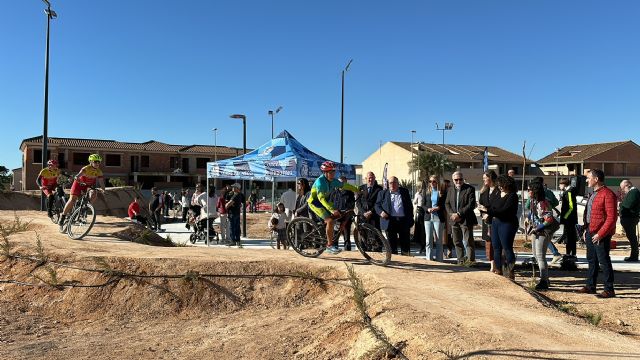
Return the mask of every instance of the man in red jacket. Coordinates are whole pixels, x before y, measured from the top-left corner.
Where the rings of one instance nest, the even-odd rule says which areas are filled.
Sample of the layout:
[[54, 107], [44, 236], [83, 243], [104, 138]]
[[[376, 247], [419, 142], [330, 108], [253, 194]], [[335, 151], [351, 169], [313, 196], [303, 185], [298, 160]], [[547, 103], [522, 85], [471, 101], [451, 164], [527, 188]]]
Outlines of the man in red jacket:
[[585, 286], [578, 291], [582, 293], [595, 294], [599, 268], [603, 270], [604, 282], [604, 291], [597, 296], [604, 298], [615, 297], [614, 285], [614, 275], [610, 255], [610, 249], [611, 239], [615, 231], [617, 219], [617, 198], [614, 192], [604, 185], [605, 176], [603, 171], [597, 169], [589, 170], [587, 177], [587, 185], [593, 188], [594, 192], [589, 198], [584, 214], [585, 234], [585, 242], [587, 246], [588, 273]]

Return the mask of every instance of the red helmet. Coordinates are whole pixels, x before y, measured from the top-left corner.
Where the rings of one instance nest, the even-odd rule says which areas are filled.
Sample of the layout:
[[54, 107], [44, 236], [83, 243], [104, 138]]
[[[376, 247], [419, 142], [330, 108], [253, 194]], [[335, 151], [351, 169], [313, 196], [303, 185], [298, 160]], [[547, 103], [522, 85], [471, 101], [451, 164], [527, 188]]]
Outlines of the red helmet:
[[47, 165], [50, 166], [58, 166], [58, 162], [57, 161], [52, 159], [53, 160], [48, 160]]
[[323, 162], [320, 168], [322, 172], [326, 172], [333, 171], [335, 170], [335, 166], [334, 162], [330, 161], [327, 161]]

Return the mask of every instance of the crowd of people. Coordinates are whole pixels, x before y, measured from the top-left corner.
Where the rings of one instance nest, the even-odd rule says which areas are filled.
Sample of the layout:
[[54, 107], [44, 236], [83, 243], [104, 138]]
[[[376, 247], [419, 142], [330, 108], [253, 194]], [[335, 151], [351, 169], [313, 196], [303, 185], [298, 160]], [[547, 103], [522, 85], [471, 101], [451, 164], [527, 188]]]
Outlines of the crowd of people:
[[[474, 263], [476, 259], [474, 235], [474, 228], [480, 225], [491, 272], [513, 279], [516, 260], [514, 245], [516, 235], [521, 228], [519, 216], [520, 200], [513, 174], [499, 175], [492, 171], [483, 173], [483, 185], [476, 201], [476, 189], [465, 181], [463, 172], [457, 171], [452, 174], [453, 185], [433, 174], [424, 180], [411, 200], [408, 190], [400, 186], [397, 177], [391, 176], [386, 189], [378, 185], [374, 172], [368, 172], [365, 177], [366, 182], [357, 189], [347, 188], [345, 178], [335, 183], [331, 173], [325, 172], [320, 180], [333, 186], [323, 190], [337, 195], [337, 201], [313, 201], [313, 190], [305, 179], [298, 180], [295, 216], [309, 216], [309, 209], [320, 205], [324, 211], [313, 211], [321, 218], [332, 220], [334, 211], [345, 211], [355, 208], [359, 221], [366, 222], [385, 232], [394, 255], [409, 255], [411, 237], [410, 230], [414, 226], [413, 240], [420, 244], [419, 254], [432, 262], [454, 257], [453, 247], [458, 264]], [[582, 293], [595, 293], [599, 268], [604, 274], [604, 289], [598, 296], [602, 298], [615, 297], [610, 253], [612, 236], [615, 232], [619, 204], [621, 222], [631, 245], [631, 254], [624, 261], [638, 261], [638, 243], [636, 228], [640, 214], [640, 191], [633, 186], [629, 180], [624, 180], [620, 185], [623, 198], [619, 198], [604, 184], [605, 175], [600, 169], [588, 171], [587, 186], [593, 190], [587, 200], [583, 219], [588, 266], [588, 275]], [[568, 178], [559, 179], [560, 197], [549, 190], [540, 176], [530, 180], [526, 189], [527, 199], [523, 205], [525, 236], [531, 241], [532, 261], [537, 264], [539, 276], [535, 289], [543, 291], [551, 287], [547, 250], [552, 254], [552, 263], [577, 261], [578, 219], [576, 192]], [[552, 240], [562, 224], [563, 230], [559, 242], [566, 242], [566, 254], [562, 255]], [[328, 246], [334, 254], [339, 251], [327, 231]], [[350, 238], [345, 233], [344, 250], [351, 250]], [[475, 209], [480, 213], [481, 225], [477, 220]], [[354, 201], [343, 201], [350, 198]]]
[[[307, 179], [298, 179], [295, 192], [290, 188], [283, 194], [269, 221], [268, 227], [277, 234], [278, 244], [286, 246], [286, 225], [295, 217], [315, 217], [326, 222], [327, 252], [335, 254], [341, 251], [333, 238], [334, 222], [346, 211], [354, 209], [359, 221], [367, 223], [384, 232], [395, 255], [410, 255], [411, 230], [414, 226], [413, 239], [420, 244], [420, 253], [426, 260], [437, 261], [453, 257], [453, 247], [458, 264], [476, 262], [474, 228], [479, 224], [474, 210], [480, 212], [482, 235], [491, 272], [513, 279], [515, 262], [514, 241], [519, 228], [518, 214], [520, 201], [513, 173], [498, 176], [493, 170], [483, 173], [483, 184], [476, 202], [476, 189], [466, 182], [462, 171], [453, 172], [451, 182], [432, 174], [424, 180], [412, 200], [408, 189], [401, 187], [397, 177], [390, 176], [386, 189], [379, 185], [373, 172], [368, 172], [365, 177], [366, 183], [358, 187], [349, 184], [344, 176], [337, 179], [335, 165], [328, 160], [320, 166], [323, 173], [311, 186]], [[528, 198], [523, 205], [525, 234], [531, 241], [534, 262], [538, 265], [540, 278], [536, 290], [550, 289], [549, 268], [546, 257], [548, 250], [553, 254], [552, 263], [560, 261], [575, 261], [579, 227], [583, 229], [587, 251], [588, 273], [585, 286], [580, 289], [581, 293], [596, 293], [598, 273], [603, 271], [604, 289], [598, 296], [605, 298], [615, 297], [614, 274], [610, 258], [611, 242], [619, 215], [631, 248], [630, 255], [623, 260], [636, 263], [639, 257], [636, 230], [640, 216], [640, 191], [627, 179], [620, 183], [620, 197], [606, 186], [604, 171], [593, 169], [587, 172], [587, 186], [593, 190], [587, 200], [581, 227], [578, 223], [576, 192], [568, 178], [559, 180], [560, 199], [546, 187], [542, 178], [532, 178], [527, 187]], [[246, 201], [238, 182], [223, 188], [219, 195], [214, 186], [205, 191], [203, 184], [197, 184], [192, 195], [186, 189], [179, 194], [153, 189], [149, 205], [149, 220], [141, 212], [139, 195], [135, 197], [127, 209], [130, 219], [146, 224], [150, 220], [158, 232], [162, 230], [162, 223], [176, 202], [182, 207], [182, 219], [188, 226], [201, 226], [209, 220], [219, 219], [219, 232], [223, 241], [240, 246], [240, 215]], [[105, 186], [100, 165], [102, 158], [97, 154], [91, 154], [87, 165], [74, 177], [70, 197], [58, 221], [62, 232], [66, 217], [79, 197], [89, 190], [92, 202], [97, 195], [93, 188], [104, 191]], [[52, 199], [60, 172], [55, 161], [51, 159], [36, 180], [47, 199], [49, 217]], [[563, 224], [562, 242], [566, 242], [566, 254], [562, 256], [551, 239]], [[351, 251], [351, 223], [343, 227], [344, 250]], [[256, 211], [256, 193], [252, 191], [249, 201], [252, 211]]]

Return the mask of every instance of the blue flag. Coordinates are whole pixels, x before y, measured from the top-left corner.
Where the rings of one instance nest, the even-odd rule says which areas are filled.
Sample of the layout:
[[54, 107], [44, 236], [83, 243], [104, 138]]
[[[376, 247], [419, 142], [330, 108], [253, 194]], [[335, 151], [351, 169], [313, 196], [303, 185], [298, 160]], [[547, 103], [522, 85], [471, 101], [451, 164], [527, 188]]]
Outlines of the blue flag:
[[483, 163], [483, 171], [486, 172], [487, 172], [489, 168], [488, 155], [488, 149], [486, 146], [484, 150]]

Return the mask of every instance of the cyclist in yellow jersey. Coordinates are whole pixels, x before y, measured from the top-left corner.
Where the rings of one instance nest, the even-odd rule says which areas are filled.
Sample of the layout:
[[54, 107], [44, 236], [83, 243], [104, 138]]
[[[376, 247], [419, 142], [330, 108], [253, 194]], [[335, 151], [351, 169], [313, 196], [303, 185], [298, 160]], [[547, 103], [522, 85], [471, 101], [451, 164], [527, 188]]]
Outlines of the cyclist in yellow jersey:
[[[102, 170], [99, 167], [102, 160], [99, 154], [91, 154], [88, 159], [90, 164], [82, 168], [80, 172], [76, 176], [71, 188], [71, 195], [69, 200], [66, 204], [62, 215], [59, 222], [60, 228], [60, 232], [64, 232], [65, 220], [67, 215], [70, 213], [79, 197], [86, 191], [88, 187], [98, 185], [104, 193], [105, 187]], [[90, 194], [90, 201], [94, 202], [98, 194], [92, 191]]]
[[325, 161], [321, 166], [322, 175], [316, 179], [312, 187], [308, 202], [309, 208], [317, 215], [325, 221], [326, 225], [327, 249], [328, 253], [336, 254], [340, 252], [337, 244], [333, 244], [334, 221], [341, 216], [340, 211], [334, 208], [333, 204], [330, 200], [330, 195], [334, 189], [341, 188], [352, 191], [359, 194], [359, 188], [345, 182], [344, 183], [335, 178], [335, 164], [330, 161]]
[[38, 186], [43, 193], [43, 195], [47, 197], [47, 213], [49, 217], [52, 217], [52, 210], [54, 198], [55, 190], [57, 185], [58, 179], [61, 173], [56, 160], [49, 160], [47, 163], [47, 168], [43, 168], [38, 175], [36, 182]]

